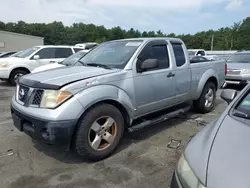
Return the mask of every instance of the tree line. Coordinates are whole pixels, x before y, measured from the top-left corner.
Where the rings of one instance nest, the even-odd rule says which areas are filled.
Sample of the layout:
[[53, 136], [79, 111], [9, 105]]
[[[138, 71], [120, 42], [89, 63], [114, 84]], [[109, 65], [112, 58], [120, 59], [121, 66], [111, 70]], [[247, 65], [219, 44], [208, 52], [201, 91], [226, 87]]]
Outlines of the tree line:
[[96, 42], [100, 43], [105, 41], [126, 38], [149, 37], [161, 37], [165, 36], [170, 37], [177, 37], [182, 39], [185, 43], [189, 49], [194, 48], [194, 49], [201, 48], [207, 50], [211, 50], [211, 42], [213, 37], [213, 50], [250, 50], [250, 17], [247, 18], [239, 22], [235, 23], [230, 27], [223, 27], [217, 30], [211, 30], [198, 32], [193, 35], [189, 34], [185, 34], [177, 35], [173, 33], [167, 34], [163, 33], [161, 30], [157, 31], [141, 32], [139, 30], [132, 28], [129, 30], [125, 30], [118, 26], [108, 29], [103, 26], [97, 26], [93, 24], [75, 23], [70, 26], [66, 26], [61, 22], [56, 21], [52, 23], [47, 24], [43, 23], [26, 23], [23, 21], [5, 23], [0, 21], [0, 30], [8, 31], [13, 32], [37, 36], [44, 37], [44, 43], [52, 45], [75, 45], [76, 43], [91, 42]]

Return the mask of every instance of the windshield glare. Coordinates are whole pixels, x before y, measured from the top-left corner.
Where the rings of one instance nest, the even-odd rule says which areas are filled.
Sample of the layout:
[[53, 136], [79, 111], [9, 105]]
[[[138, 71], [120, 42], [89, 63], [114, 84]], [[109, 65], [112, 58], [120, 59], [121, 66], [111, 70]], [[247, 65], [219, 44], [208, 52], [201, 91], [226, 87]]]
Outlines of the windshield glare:
[[94, 63], [106, 65], [112, 68], [114, 68], [123, 69], [126, 65], [127, 63], [141, 44], [142, 44], [142, 40], [126, 40], [122, 41], [117, 41], [107, 42], [102, 44], [94, 49], [88, 53], [82, 58], [81, 57], [80, 62], [84, 63], [85, 65], [87, 64]]
[[235, 54], [231, 56], [228, 58], [228, 62], [235, 62], [246, 63], [250, 63], [250, 53], [248, 54], [238, 53], [240, 54]]
[[25, 58], [29, 56], [39, 49], [39, 47], [32, 47], [34, 48], [30, 48], [24, 51], [15, 57], [24, 58]]
[[68, 66], [73, 65], [88, 52], [80, 51], [70, 56], [60, 63], [60, 64]]

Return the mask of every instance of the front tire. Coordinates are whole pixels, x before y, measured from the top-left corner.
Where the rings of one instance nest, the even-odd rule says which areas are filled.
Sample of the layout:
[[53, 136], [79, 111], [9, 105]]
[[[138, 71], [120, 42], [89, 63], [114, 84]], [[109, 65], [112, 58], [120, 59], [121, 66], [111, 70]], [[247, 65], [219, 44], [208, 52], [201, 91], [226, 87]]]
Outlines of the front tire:
[[216, 88], [213, 82], [207, 82], [204, 87], [201, 94], [200, 98], [198, 100], [194, 101], [194, 109], [198, 111], [198, 112], [205, 113], [211, 112], [214, 107], [214, 105], [216, 97]]
[[124, 132], [124, 120], [122, 115], [118, 109], [112, 105], [108, 104], [100, 104], [91, 109], [85, 114], [83, 116], [79, 122], [77, 126], [75, 137], [75, 143], [74, 148], [77, 154], [89, 160], [93, 161], [97, 161], [105, 158], [111, 155], [117, 147], [121, 140]]

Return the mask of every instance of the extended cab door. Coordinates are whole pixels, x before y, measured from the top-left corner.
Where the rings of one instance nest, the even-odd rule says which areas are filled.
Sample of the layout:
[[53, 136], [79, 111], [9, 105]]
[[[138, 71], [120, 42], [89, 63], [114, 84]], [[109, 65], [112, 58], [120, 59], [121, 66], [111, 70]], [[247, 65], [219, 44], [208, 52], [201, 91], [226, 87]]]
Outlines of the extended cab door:
[[185, 51], [187, 51], [183, 43], [174, 41], [176, 42], [171, 42], [173, 53], [171, 53], [173, 56], [173, 72], [175, 75], [175, 81], [176, 81], [175, 85], [176, 97], [176, 101], [177, 103], [181, 103], [186, 101], [189, 100], [191, 92], [192, 77], [191, 73], [191, 69], [189, 60], [187, 52], [185, 55]]
[[[175, 78], [172, 72], [172, 63], [170, 62], [168, 46], [166, 40], [158, 40], [156, 41], [152, 41], [147, 44], [144, 48], [139, 55], [137, 59], [136, 66], [137, 67], [134, 73], [134, 85], [135, 99], [137, 108], [136, 113], [138, 116], [143, 115], [148, 113], [166, 108], [173, 105], [175, 102]], [[149, 70], [139, 73], [138, 68], [143, 61], [148, 59], [157, 59], [159, 62], [159, 67], [152, 70]]]

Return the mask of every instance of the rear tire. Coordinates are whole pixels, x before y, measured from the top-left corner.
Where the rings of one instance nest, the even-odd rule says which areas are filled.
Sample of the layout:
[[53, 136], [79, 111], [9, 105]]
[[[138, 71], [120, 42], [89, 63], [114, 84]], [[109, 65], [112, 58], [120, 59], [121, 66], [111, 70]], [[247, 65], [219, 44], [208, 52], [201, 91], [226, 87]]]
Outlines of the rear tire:
[[11, 85], [16, 85], [16, 82], [20, 77], [29, 73], [28, 71], [21, 69], [16, 69], [18, 70], [14, 70], [11, 74], [9, 80], [8, 80]]
[[100, 104], [89, 110], [80, 120], [77, 126], [74, 144], [74, 148], [77, 154], [91, 161], [97, 161], [105, 158], [111, 155], [117, 147], [121, 140], [123, 136], [124, 130], [124, 120], [122, 115], [118, 109], [112, 105], [108, 104]]
[[199, 99], [193, 102], [195, 110], [201, 113], [206, 113], [211, 112], [214, 107], [214, 105], [216, 97], [216, 88], [213, 82], [207, 82], [204, 87], [202, 91], [201, 95]]

